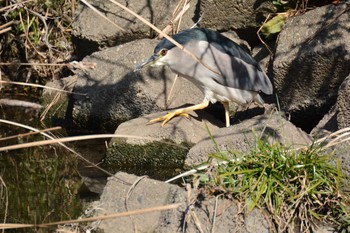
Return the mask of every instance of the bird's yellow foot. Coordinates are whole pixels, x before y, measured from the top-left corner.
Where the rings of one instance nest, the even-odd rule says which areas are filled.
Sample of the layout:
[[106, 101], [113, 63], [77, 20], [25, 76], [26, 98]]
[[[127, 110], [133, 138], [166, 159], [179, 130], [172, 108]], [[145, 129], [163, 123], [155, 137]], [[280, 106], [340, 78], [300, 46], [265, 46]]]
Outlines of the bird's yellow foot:
[[169, 121], [173, 118], [177, 116], [187, 117], [185, 118], [189, 119], [190, 118], [188, 113], [180, 111], [172, 111], [174, 112], [169, 112], [165, 115], [161, 117], [156, 118], [149, 121], [149, 123], [153, 123], [162, 121], [161, 127], [162, 126], [163, 126]]
[[189, 118], [189, 114], [187, 112], [193, 111], [206, 108], [209, 104], [209, 100], [205, 99], [204, 99], [202, 103], [184, 108], [178, 109], [172, 112], [167, 113], [167, 114], [162, 117], [156, 118], [149, 121], [149, 123], [160, 122], [158, 121], [163, 121], [161, 125], [163, 126], [170, 120], [176, 116], [182, 116], [188, 118]]

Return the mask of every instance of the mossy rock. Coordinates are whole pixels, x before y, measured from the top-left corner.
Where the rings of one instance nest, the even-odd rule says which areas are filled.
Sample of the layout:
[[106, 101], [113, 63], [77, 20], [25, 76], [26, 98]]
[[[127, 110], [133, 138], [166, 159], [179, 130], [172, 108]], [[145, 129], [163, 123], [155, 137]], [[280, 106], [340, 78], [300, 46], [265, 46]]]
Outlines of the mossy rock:
[[121, 139], [113, 142], [107, 152], [105, 160], [105, 164], [112, 173], [119, 171], [123, 171], [139, 175], [147, 175], [153, 178], [163, 180], [167, 179], [167, 178], [179, 173], [183, 166], [187, 154], [191, 146], [186, 143], [176, 144], [172, 142], [164, 140], [162, 141], [155, 141], [140, 145], [136, 144], [129, 144]]

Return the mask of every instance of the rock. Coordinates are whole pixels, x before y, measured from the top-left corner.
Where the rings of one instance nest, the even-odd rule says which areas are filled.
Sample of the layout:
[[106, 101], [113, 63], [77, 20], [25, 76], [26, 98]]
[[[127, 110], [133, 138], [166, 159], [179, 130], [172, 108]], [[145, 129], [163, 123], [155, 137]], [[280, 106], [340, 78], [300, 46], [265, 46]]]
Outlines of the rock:
[[[244, 211], [242, 206], [239, 207], [235, 201], [229, 199], [221, 198], [215, 199], [215, 197], [211, 197], [201, 196], [201, 200], [191, 198], [192, 204], [186, 212], [182, 209], [179, 211], [167, 211], [166, 216], [164, 213], [163, 217], [154, 232], [183, 232], [183, 226], [187, 227], [185, 232], [226, 232], [231, 233], [235, 232], [254, 233], [259, 232], [263, 233], [274, 232], [269, 228], [271, 227], [260, 210], [256, 209], [248, 213]], [[215, 205], [217, 205], [217, 211], [215, 217], [215, 223], [213, 223], [215, 209]], [[183, 221], [185, 215], [186, 219], [186, 223], [184, 226]]]
[[79, 192], [79, 194], [83, 196], [85, 195], [87, 196], [95, 194], [102, 194], [102, 192], [106, 184], [106, 179], [102, 177], [93, 177], [81, 176], [81, 179], [82, 183]]
[[[141, 38], [149, 38], [153, 37], [154, 33], [148, 26], [132, 15], [110, 1], [93, 0], [88, 2], [99, 10], [105, 16], [120, 27], [115, 26], [88, 7], [83, 2], [79, 2], [75, 19], [73, 23], [73, 33], [77, 48], [77, 52], [81, 58], [106, 46], [110, 47]], [[159, 28], [162, 29], [171, 24], [172, 14], [177, 5], [177, 1], [167, 1], [157, 0], [153, 1], [141, 0], [129, 0], [120, 3], [143, 17]], [[190, 28], [194, 23], [197, 0], [190, 1], [190, 8], [182, 18], [180, 29]]]
[[350, 127], [350, 78], [350, 74], [343, 82], [340, 87], [338, 93], [337, 102], [336, 104], [338, 112], [337, 117], [338, 125], [339, 129]]
[[[337, 102], [331, 109], [311, 132], [311, 134], [315, 139], [319, 139], [327, 136], [338, 131], [346, 128], [350, 126], [350, 105], [349, 101], [350, 91], [350, 74], [343, 82], [339, 88]], [[332, 154], [335, 158], [340, 160], [342, 170], [346, 176], [346, 179], [349, 180], [350, 174], [350, 159], [349, 157], [350, 145], [349, 141], [345, 141], [340, 143], [333, 146], [326, 150], [326, 153]], [[346, 137], [343, 137], [336, 141], [337, 142], [346, 139]], [[335, 138], [331, 136], [327, 141], [329, 142]], [[344, 135], [349, 132], [344, 131]], [[342, 134], [337, 134], [338, 137]]]
[[204, 138], [208, 138], [209, 136], [206, 126], [212, 131], [217, 132], [218, 126], [224, 126], [224, 123], [217, 120], [212, 116], [203, 110], [192, 112], [190, 119], [179, 117], [174, 118], [162, 127], [160, 123], [148, 124], [149, 120], [166, 114], [166, 111], [145, 116], [122, 123], [117, 129], [115, 135], [130, 135], [130, 138], [116, 138], [112, 139], [105, 159], [105, 163], [111, 170], [116, 171], [120, 170], [139, 175], [147, 175], [153, 178], [166, 179], [173, 176], [178, 173], [177, 169], [182, 169], [186, 155], [190, 147]]
[[[153, 49], [157, 43], [157, 40], [143, 39], [135, 41], [97, 52], [84, 59], [83, 62], [87, 62], [96, 63], [96, 69], [87, 71], [77, 75], [77, 82], [74, 89], [75, 92], [87, 94], [86, 96], [80, 95], [73, 95], [71, 101], [71, 112], [72, 124], [76, 129], [99, 132], [114, 132], [118, 125], [125, 121], [154, 112], [170, 108], [178, 107], [184, 104], [196, 104], [201, 102], [203, 98], [203, 93], [190, 82], [180, 77], [175, 85], [173, 92], [171, 91], [175, 76], [168, 68], [146, 68], [139, 72], [134, 72], [135, 66], [153, 54]], [[172, 97], [167, 101], [170, 92]]]
[[[199, 227], [205, 232], [209, 232], [211, 228], [217, 232], [244, 232], [255, 233], [258, 226], [260, 232], [269, 232], [269, 226], [262, 213], [258, 209], [254, 209], [252, 212], [243, 214], [234, 201], [228, 199], [222, 198], [208, 197], [204, 196], [198, 197], [196, 191], [188, 192], [178, 186], [165, 183], [143, 177], [139, 177], [120, 172], [110, 178], [101, 196], [100, 201], [96, 202], [90, 207], [89, 211], [94, 217], [109, 214], [118, 213], [162, 206], [177, 203], [181, 204], [178, 208], [164, 211], [157, 211], [125, 217], [115, 218], [92, 223], [91, 226], [102, 230], [106, 233], [113, 232], [149, 232], [183, 232], [183, 227], [186, 227], [186, 232], [197, 232]], [[215, 218], [215, 224], [212, 223], [214, 213], [215, 205], [217, 205], [217, 210]], [[196, 223], [191, 216], [196, 216], [198, 221]], [[192, 204], [187, 208], [188, 201]], [[186, 200], [189, 196], [190, 200]]]
[[[323, 146], [327, 145], [328, 148], [322, 153], [327, 154], [336, 157], [334, 158], [339, 159], [343, 173], [345, 174], [345, 179], [349, 181], [346, 182], [350, 183], [349, 176], [350, 178], [350, 160], [349, 156], [350, 146], [350, 142], [346, 140], [346, 136], [334, 141], [336, 144], [334, 146], [328, 147], [328, 143], [335, 139], [335, 137], [331, 137], [323, 143]], [[337, 113], [336, 108], [332, 108], [332, 110], [327, 114], [325, 116], [316, 127], [312, 130], [311, 134], [316, 139], [314, 140], [319, 140], [325, 137], [329, 136], [333, 133], [337, 132], [338, 128]], [[348, 134], [350, 130], [346, 130], [348, 131], [343, 132], [344, 135]], [[343, 134], [338, 134], [335, 136], [340, 136]], [[339, 142], [344, 139], [346, 141]]]
[[254, 233], [258, 232], [261, 233], [268, 233], [270, 232], [269, 228], [269, 224], [264, 217], [264, 215], [259, 210], [255, 208], [246, 216], [245, 221], [247, 232]]
[[[144, 177], [139, 177], [121, 172], [110, 178], [105, 187], [99, 201], [94, 203], [91, 211], [94, 212], [93, 216], [99, 216], [107, 214], [118, 213], [166, 205], [176, 203], [182, 203], [185, 206], [178, 209], [185, 209], [186, 197], [186, 191], [177, 186], [164, 183]], [[123, 232], [125, 233], [130, 232], [153, 232], [163, 215], [161, 211], [156, 211], [144, 214], [134, 215], [128, 217], [123, 217], [105, 220], [100, 222], [94, 222], [92, 225], [102, 230], [106, 233]]]
[[256, 33], [264, 21], [268, 14], [277, 11], [271, 1], [243, 0], [236, 1], [226, 0], [204, 0], [200, 2], [200, 9], [202, 17], [200, 23], [200, 27], [206, 27], [221, 31], [235, 30], [240, 37], [251, 43], [258, 44], [258, 38]]
[[[190, 111], [190, 118], [188, 119], [184, 117], [175, 117], [162, 127], [160, 121], [149, 125], [149, 120], [165, 115], [168, 112], [159, 112], [125, 122], [118, 127], [115, 134], [128, 135], [132, 135], [140, 137], [147, 137], [157, 141], [165, 139], [178, 144], [185, 142], [189, 144], [194, 144], [205, 138], [209, 137], [206, 124], [210, 131], [215, 131], [219, 129], [219, 127], [224, 127], [224, 123], [216, 119], [204, 110]], [[134, 144], [145, 144], [151, 140], [146, 140], [134, 138], [127, 138], [124, 142]], [[113, 138], [111, 142], [117, 141], [118, 140]]]
[[[251, 149], [255, 144], [258, 137], [269, 140], [272, 143], [279, 142], [287, 146], [299, 146], [311, 144], [311, 137], [301, 130], [297, 128], [278, 114], [266, 115], [260, 115], [227, 128], [219, 128], [218, 126], [223, 127], [223, 122], [218, 121], [209, 114], [203, 110], [191, 113], [192, 116], [190, 120], [179, 117], [174, 118], [163, 127], [158, 123], [148, 125], [147, 122], [156, 117], [162, 116], [166, 112], [152, 114], [128, 121], [120, 125], [114, 134], [123, 136], [128, 135], [131, 137], [125, 138], [116, 138], [111, 141], [105, 160], [105, 163], [111, 170], [116, 171], [120, 170], [139, 175], [148, 175], [155, 178], [164, 180], [177, 174], [179, 169], [184, 167], [197, 165], [208, 160], [208, 154], [215, 152], [216, 148], [213, 143], [210, 134], [212, 135], [220, 150], [229, 151], [235, 150], [244, 153]], [[207, 125], [209, 132], [207, 131], [202, 119], [208, 120]]]
[[349, 12], [348, 14], [347, 4], [341, 4], [337, 5], [328, 5], [323, 7], [319, 7], [297, 16], [288, 18], [284, 27], [279, 36], [273, 66], [275, 90], [279, 100], [281, 108], [291, 115], [291, 121], [296, 123], [305, 130], [311, 130], [316, 123], [331, 107], [336, 101], [338, 88], [350, 71], [350, 31], [345, 29], [350, 27]]
[[350, 74], [343, 82], [340, 86], [338, 91], [338, 95], [336, 103], [330, 110], [321, 120], [317, 125], [310, 133], [316, 138], [320, 138], [328, 135], [333, 132], [336, 132], [337, 130], [345, 128], [350, 126], [350, 104], [349, 100], [350, 92]]
[[[222, 128], [220, 131], [212, 132], [212, 135], [218, 148], [223, 151], [236, 151], [244, 153], [247, 152], [255, 146], [258, 138], [266, 139], [272, 143], [279, 142], [286, 146], [303, 146], [312, 142], [310, 136], [285, 119], [278, 113], [276, 113], [269, 115], [261, 115], [232, 126], [228, 128]], [[191, 167], [202, 163], [208, 161], [208, 155], [217, 151], [216, 147], [210, 139], [206, 138], [190, 149], [185, 162], [185, 166]]]
[[332, 147], [328, 150], [329, 154], [332, 154], [337, 160], [338, 158], [341, 165], [341, 169], [345, 176], [344, 178], [345, 178], [347, 186], [350, 184], [350, 160], [349, 155], [350, 147], [350, 143], [349, 141], [345, 141]]
[[270, 74], [270, 72], [269, 67], [272, 61], [272, 55], [269, 50], [270, 49], [275, 47], [275, 43], [274, 42], [270, 42], [266, 45], [270, 48], [268, 49], [264, 44], [258, 45], [253, 48], [251, 53], [253, 57], [259, 64], [263, 71], [267, 74], [271, 81], [272, 82], [273, 81], [271, 77], [274, 76]]
[[338, 115], [337, 107], [334, 105], [328, 113], [323, 116], [323, 117], [318, 123], [312, 130], [310, 133], [314, 138], [320, 138], [329, 135], [329, 134], [338, 130], [337, 113]]
[[46, 87], [49, 87], [44, 89], [41, 99], [42, 104], [47, 107], [50, 106], [47, 112], [44, 116], [44, 119], [50, 119], [53, 125], [66, 125], [67, 121], [66, 120], [67, 112], [69, 101], [69, 97], [71, 94], [65, 92], [61, 92], [53, 89], [58, 89], [67, 91], [72, 92], [74, 87], [77, 80], [77, 76], [71, 76], [69, 77], [60, 79], [49, 82], [46, 85]]

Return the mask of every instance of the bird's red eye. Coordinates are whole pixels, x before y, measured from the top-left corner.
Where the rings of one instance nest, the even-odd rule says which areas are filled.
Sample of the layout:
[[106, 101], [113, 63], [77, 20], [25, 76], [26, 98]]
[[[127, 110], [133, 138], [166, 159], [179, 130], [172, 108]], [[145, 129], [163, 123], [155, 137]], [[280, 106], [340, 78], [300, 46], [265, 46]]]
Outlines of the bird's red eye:
[[162, 55], [160, 56], [165, 56], [166, 55], [168, 50], [164, 49], [162, 50], [161, 50], [160, 54]]

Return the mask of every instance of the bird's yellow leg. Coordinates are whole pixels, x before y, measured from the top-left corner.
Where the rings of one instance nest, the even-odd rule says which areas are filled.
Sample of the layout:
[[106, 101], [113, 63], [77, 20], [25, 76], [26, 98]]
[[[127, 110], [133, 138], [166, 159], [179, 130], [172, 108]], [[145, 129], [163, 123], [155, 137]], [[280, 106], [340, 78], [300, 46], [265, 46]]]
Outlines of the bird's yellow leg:
[[230, 125], [230, 117], [229, 106], [229, 102], [222, 102], [223, 105], [225, 110], [225, 115], [226, 127], [229, 127]]
[[198, 110], [206, 108], [209, 104], [209, 100], [207, 100], [205, 99], [202, 103], [188, 107], [175, 110], [171, 112], [169, 112], [165, 115], [161, 117], [153, 119], [148, 122], [153, 123], [161, 121], [162, 121], [162, 123], [161, 125], [163, 126], [169, 121], [173, 118], [177, 116], [182, 116], [188, 118], [189, 118], [188, 112], [196, 110]]

